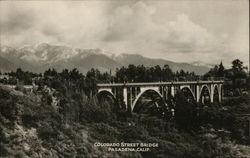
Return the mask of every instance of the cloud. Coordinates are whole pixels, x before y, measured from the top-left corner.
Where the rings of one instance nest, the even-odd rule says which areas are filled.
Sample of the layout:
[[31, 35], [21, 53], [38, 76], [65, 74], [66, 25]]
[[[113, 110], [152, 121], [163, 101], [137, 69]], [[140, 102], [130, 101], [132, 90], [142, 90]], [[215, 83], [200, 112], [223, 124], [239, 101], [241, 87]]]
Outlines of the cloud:
[[[218, 59], [217, 60], [233, 58], [232, 53], [228, 56], [228, 52], [239, 52], [240, 56], [243, 57], [245, 50], [249, 52], [249, 48], [246, 44], [249, 36], [245, 36], [246, 28], [226, 27], [233, 25], [229, 18], [227, 21], [216, 18], [217, 21], [212, 21], [214, 13], [204, 13], [201, 8], [209, 5], [198, 3], [197, 8], [198, 12], [187, 7], [189, 5], [178, 5], [183, 2], [155, 2], [145, 1], [147, 2], [135, 1], [116, 2], [110, 1], [76, 1], [72, 2], [66, 1], [25, 1], [19, 2], [1, 1], [0, 22], [1, 32], [1, 44], [13, 46], [21, 46], [25, 44], [36, 44], [45, 42], [55, 44], [64, 44], [82, 48], [100, 48], [116, 54], [123, 53], [136, 53], [152, 57], [164, 58], [177, 61], [192, 61], [197, 60], [207, 62], [216, 55]], [[205, 21], [199, 17], [201, 13], [205, 16], [211, 16], [207, 20], [208, 25], [204, 25]], [[222, 14], [223, 9], [217, 8], [219, 17], [223, 17], [228, 16], [226, 12]], [[211, 21], [215, 23], [216, 27], [212, 28]], [[225, 27], [225, 31], [217, 28]], [[195, 3], [189, 6], [195, 7]], [[240, 12], [239, 8], [235, 13]], [[236, 36], [232, 34], [238, 32]], [[225, 7], [225, 4], [219, 6]], [[213, 59], [212, 62], [218, 62]], [[218, 7], [214, 5], [210, 7]], [[226, 31], [228, 28], [232, 29]]]
[[[72, 45], [81, 46], [81, 43], [91, 42], [97, 36], [102, 33], [103, 23], [105, 17], [102, 13], [103, 11], [102, 6], [96, 5], [95, 2], [91, 3], [80, 2], [78, 1], [73, 3], [60, 1], [51, 2], [47, 1], [44, 2], [40, 1], [24, 1], [15, 3], [11, 2], [1, 2], [1, 4], [5, 4], [1, 8], [3, 14], [1, 14], [1, 22], [0, 24], [2, 29], [1, 31], [1, 35], [4, 39], [3, 44], [19, 46], [25, 43], [36, 44], [42, 42], [62, 43]], [[14, 9], [10, 8], [14, 7]]]
[[[116, 41], [124, 42], [129, 45], [126, 47], [134, 47], [138, 46], [148, 47], [148, 51], [152, 52], [157, 47], [162, 50], [162, 52], [192, 53], [197, 52], [203, 53], [215, 49], [216, 45], [216, 39], [213, 34], [201, 26], [192, 22], [188, 16], [184, 14], [177, 15], [175, 20], [171, 21], [155, 22], [153, 18], [155, 10], [141, 2], [139, 2], [130, 7], [128, 6], [123, 6], [116, 9], [114, 13], [109, 19], [109, 25], [104, 40], [108, 42], [118, 42]], [[137, 48], [133, 48], [140, 52], [140, 47]], [[127, 43], [128, 40], [131, 43]]]
[[168, 30], [168, 34], [166, 38], [162, 40], [164, 43], [169, 46], [169, 47], [181, 52], [187, 52], [202, 51], [203, 48], [208, 48], [208, 44], [213, 44], [213, 39], [214, 41], [213, 35], [204, 28], [197, 24], [196, 24], [190, 20], [188, 16], [184, 14], [182, 14], [177, 16], [177, 20], [176, 21], [172, 21], [167, 24], [168, 25], [167, 30]]
[[[32, 13], [31, 14], [28, 10], [24, 10], [19, 8], [12, 5], [11, 4], [11, 9], [1, 11], [1, 16], [0, 21], [1, 31], [7, 34], [18, 34], [32, 27], [32, 26], [34, 22], [35, 18]], [[12, 11], [15, 10], [15, 12]]]
[[151, 16], [153, 13], [153, 9], [149, 7], [144, 3], [140, 2], [138, 2], [131, 6], [126, 5], [122, 6], [121, 6], [115, 9], [113, 14], [108, 18], [108, 26], [106, 34], [103, 40], [107, 40], [108, 42], [113, 41], [127, 40], [136, 35], [140, 34], [144, 30], [151, 25]]

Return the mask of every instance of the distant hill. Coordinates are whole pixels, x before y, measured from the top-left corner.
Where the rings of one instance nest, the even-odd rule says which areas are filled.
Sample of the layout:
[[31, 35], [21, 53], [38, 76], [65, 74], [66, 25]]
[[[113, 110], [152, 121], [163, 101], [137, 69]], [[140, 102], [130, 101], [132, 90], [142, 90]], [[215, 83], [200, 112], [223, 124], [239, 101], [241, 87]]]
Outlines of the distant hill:
[[119, 56], [118, 56], [115, 58], [116, 60], [117, 61], [123, 65], [133, 64], [136, 65], [154, 66], [157, 65], [164, 66], [165, 64], [169, 65], [172, 70], [175, 71], [182, 69], [186, 71], [193, 71], [197, 74], [203, 74], [210, 70], [209, 69], [209, 68], [205, 66], [198, 66], [187, 63], [181, 63], [173, 62], [168, 60], [160, 59], [153, 59], [144, 57], [140, 55], [130, 54], [123, 54]]
[[17, 68], [15, 64], [11, 62], [7, 59], [0, 56], [0, 67], [1, 71], [6, 71], [15, 70]]
[[8, 71], [16, 69], [17, 67], [21, 67], [22, 69], [37, 72], [42, 72], [49, 68], [54, 68], [60, 71], [65, 68], [70, 69], [77, 68], [83, 73], [87, 72], [90, 68], [98, 68], [102, 72], [108, 71], [112, 70], [113, 71], [117, 68], [131, 64], [138, 65], [153, 66], [158, 65], [162, 66], [167, 64], [175, 71], [182, 69], [186, 71], [193, 71], [198, 74], [203, 74], [209, 70], [209, 68], [205, 66], [198, 65], [194, 65], [187, 63], [178, 63], [162, 59], [153, 59], [144, 57], [140, 55], [134, 54], [123, 54], [116, 56], [112, 54], [111, 55], [104, 52], [100, 49], [83, 49], [73, 48], [65, 46], [60, 46], [43, 43], [35, 46], [26, 46], [17, 49], [5, 46], [1, 47], [0, 58], [0, 71]]

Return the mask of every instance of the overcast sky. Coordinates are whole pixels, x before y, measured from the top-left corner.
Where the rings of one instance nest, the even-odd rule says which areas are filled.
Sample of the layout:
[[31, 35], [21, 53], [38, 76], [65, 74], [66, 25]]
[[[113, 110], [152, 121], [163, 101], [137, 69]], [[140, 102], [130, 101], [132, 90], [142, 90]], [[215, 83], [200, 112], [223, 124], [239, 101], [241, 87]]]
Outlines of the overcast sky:
[[171, 0], [165, 1], [161, 0], [141, 1], [120, 1], [96, 0], [94, 1], [76, 1], [72, 2], [62, 1], [0, 1], [0, 25], [1, 45], [5, 45], [19, 47], [25, 45], [32, 45], [42, 43], [61, 44], [81, 48], [99, 48], [105, 51], [116, 54], [127, 53], [134, 53], [143, 55], [149, 57], [166, 59], [179, 62], [192, 62], [197, 61], [214, 64], [223, 61], [226, 66], [234, 59], [238, 58], [242, 60], [247, 64], [249, 51], [249, 0], [181, 0], [175, 1]]

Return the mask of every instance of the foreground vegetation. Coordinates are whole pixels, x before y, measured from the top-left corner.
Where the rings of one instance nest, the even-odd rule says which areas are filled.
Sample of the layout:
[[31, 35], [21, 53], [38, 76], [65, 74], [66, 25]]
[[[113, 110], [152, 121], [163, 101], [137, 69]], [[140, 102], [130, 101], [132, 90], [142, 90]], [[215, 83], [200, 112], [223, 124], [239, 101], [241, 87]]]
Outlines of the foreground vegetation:
[[[185, 100], [177, 103], [177, 107], [181, 104], [182, 108], [176, 110], [176, 119], [168, 121], [151, 115], [134, 114], [131, 116], [124, 115], [123, 111], [117, 111], [107, 102], [103, 103], [99, 103], [95, 97], [89, 98], [82, 94], [73, 92], [60, 96], [60, 94], [53, 90], [49, 92], [45, 89], [39, 90], [33, 93], [27, 93], [2, 87], [0, 89], [0, 138], [1, 142], [0, 147], [0, 151], [1, 157], [8, 157], [12, 156], [19, 157], [88, 157], [147, 157], [151, 158], [168, 157], [184, 158], [189, 157], [201, 158], [220, 157], [248, 157], [250, 153], [249, 145], [247, 146], [249, 140], [247, 123], [244, 114], [247, 114], [250, 109], [249, 96], [244, 96], [227, 101], [221, 105], [212, 105], [197, 109], [192, 107], [193, 105], [184, 102]], [[146, 142], [159, 143], [159, 148], [153, 148], [148, 152], [107, 152], [107, 148], [95, 147], [92, 145], [96, 142]], [[180, 94], [178, 100], [184, 97]]]
[[[181, 91], [174, 97], [175, 102], [170, 104], [175, 107], [175, 117], [166, 117], [162, 118], [161, 115], [128, 113], [123, 109], [114, 101], [105, 101], [99, 102], [95, 95], [96, 88], [95, 85], [99, 80], [105, 80], [111, 77], [107, 73], [102, 74], [96, 70], [91, 70], [84, 76], [75, 69], [70, 71], [66, 70], [59, 73], [51, 69], [42, 74], [34, 77], [38, 77], [35, 81], [38, 87], [29, 92], [19, 82], [15, 89], [0, 84], [0, 157], [78, 157], [89, 158], [96, 157], [119, 158], [119, 157], [156, 158], [248, 158], [250, 154], [249, 124], [248, 123], [250, 107], [250, 102], [249, 94], [241, 94], [230, 97], [220, 104], [216, 103], [203, 105], [195, 103], [188, 102], [186, 97]], [[159, 147], [155, 148], [151, 148], [149, 152], [108, 152], [106, 147], [94, 147], [94, 142], [109, 142], [113, 143], [118, 142], [145, 142], [158, 143]], [[15, 76], [24, 82], [29, 81], [24, 78], [30, 73], [19, 70], [12, 76]], [[123, 75], [128, 73], [131, 68], [124, 69]], [[213, 69], [207, 75], [212, 74], [216, 71]], [[154, 68], [150, 70], [158, 70]]]

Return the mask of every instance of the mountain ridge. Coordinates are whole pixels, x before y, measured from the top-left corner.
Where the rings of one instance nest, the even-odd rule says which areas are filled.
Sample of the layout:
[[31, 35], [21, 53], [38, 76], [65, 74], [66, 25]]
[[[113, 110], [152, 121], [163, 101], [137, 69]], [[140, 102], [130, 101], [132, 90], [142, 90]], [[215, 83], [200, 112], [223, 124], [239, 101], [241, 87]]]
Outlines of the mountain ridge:
[[156, 59], [148, 58], [138, 54], [128, 54], [124, 53], [119, 55], [115, 55], [111, 53], [107, 53], [100, 49], [82, 49], [76, 48], [60, 45], [54, 45], [43, 43], [38, 45], [32, 46], [26, 46], [19, 48], [14, 48], [7, 46], [1, 46], [0, 59], [1, 63], [0, 67], [0, 71], [12, 71], [19, 66], [25, 70], [37, 72], [42, 72], [49, 68], [54, 68], [60, 71], [65, 68], [70, 69], [74, 68], [78, 68], [80, 72], [85, 73], [92, 68], [98, 68], [102, 72], [108, 71], [113, 71], [117, 68], [131, 64], [138, 65], [143, 65], [147, 67], [154, 66], [158, 65], [163, 66], [167, 63], [173, 71], [178, 71], [182, 69], [186, 71], [193, 71], [197, 74], [201, 75], [208, 71], [210, 68], [202, 65], [195, 65], [187, 63], [180, 63], [167, 60], [163, 59]]

